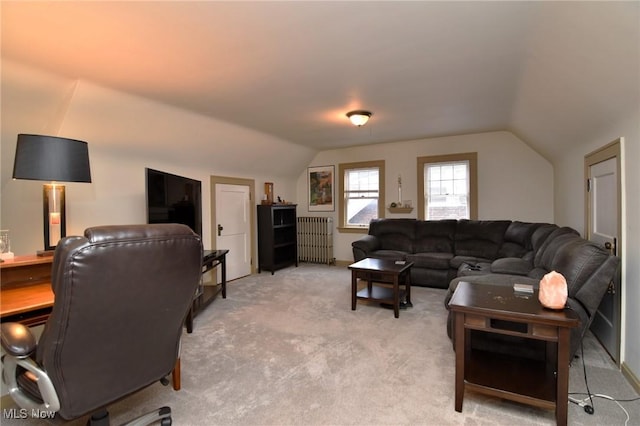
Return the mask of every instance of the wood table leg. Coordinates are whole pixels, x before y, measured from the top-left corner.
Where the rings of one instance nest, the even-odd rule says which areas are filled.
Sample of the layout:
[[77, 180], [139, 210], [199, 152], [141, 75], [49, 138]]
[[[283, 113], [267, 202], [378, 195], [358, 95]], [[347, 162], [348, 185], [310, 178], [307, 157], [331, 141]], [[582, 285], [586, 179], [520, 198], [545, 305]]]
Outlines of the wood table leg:
[[465, 361], [465, 354], [466, 348], [464, 322], [464, 314], [456, 312], [454, 321], [455, 331], [455, 357], [456, 361], [455, 380], [455, 411], [462, 412], [464, 391]]
[[356, 310], [356, 304], [357, 296], [356, 298], [357, 290], [357, 273], [356, 271], [352, 271], [352, 310]]
[[221, 286], [222, 298], [226, 300], [226, 255], [227, 254], [223, 255], [220, 262], [221, 270]]
[[406, 303], [408, 307], [412, 307], [411, 296], [411, 283], [410, 270], [406, 272], [405, 281], [404, 280], [406, 292]]
[[558, 327], [557, 358], [557, 374], [556, 407], [556, 423], [560, 426], [567, 426], [568, 406], [568, 389], [569, 367], [569, 344], [570, 330], [565, 327]]
[[177, 358], [172, 375], [173, 389], [177, 391], [181, 389], [181, 363], [180, 358]]
[[393, 304], [394, 316], [395, 318], [399, 318], [399, 278], [398, 274], [394, 274], [393, 285]]

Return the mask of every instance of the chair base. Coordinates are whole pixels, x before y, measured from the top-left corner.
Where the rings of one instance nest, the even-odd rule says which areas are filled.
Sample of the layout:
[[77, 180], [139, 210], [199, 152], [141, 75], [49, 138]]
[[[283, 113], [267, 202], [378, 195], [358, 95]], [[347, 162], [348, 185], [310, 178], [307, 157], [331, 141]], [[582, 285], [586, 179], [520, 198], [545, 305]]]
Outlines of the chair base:
[[[170, 407], [164, 406], [140, 416], [124, 424], [124, 426], [146, 426], [159, 421], [162, 426], [171, 426], [172, 422]], [[87, 422], [87, 426], [109, 426], [110, 424], [108, 411], [103, 410], [93, 414]]]

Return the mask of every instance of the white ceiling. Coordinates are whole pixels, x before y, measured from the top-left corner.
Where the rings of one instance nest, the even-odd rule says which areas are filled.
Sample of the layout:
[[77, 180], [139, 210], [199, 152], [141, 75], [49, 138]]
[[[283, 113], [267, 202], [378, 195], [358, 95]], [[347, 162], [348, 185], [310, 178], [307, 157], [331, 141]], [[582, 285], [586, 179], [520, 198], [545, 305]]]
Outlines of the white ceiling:
[[[266, 133], [319, 150], [346, 146], [496, 130], [511, 130], [548, 158], [582, 141], [604, 125], [637, 108], [640, 89], [639, 2], [267, 2], [162, 1], [152, 2], [2, 2], [2, 56], [58, 73], [157, 100]], [[368, 125], [355, 129], [344, 114], [353, 109], [368, 109], [374, 114]]]

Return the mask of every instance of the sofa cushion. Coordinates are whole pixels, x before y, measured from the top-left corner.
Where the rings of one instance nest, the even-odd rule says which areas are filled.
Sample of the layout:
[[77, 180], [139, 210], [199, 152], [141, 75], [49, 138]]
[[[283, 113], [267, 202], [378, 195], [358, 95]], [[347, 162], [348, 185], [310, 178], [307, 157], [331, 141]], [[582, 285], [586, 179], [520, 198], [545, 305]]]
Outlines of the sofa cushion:
[[502, 245], [499, 250], [498, 255], [499, 258], [510, 257], [521, 257], [532, 249], [531, 240], [532, 233], [542, 224], [530, 223], [515, 221], [510, 223], [505, 232]]
[[[509, 221], [488, 221], [466, 220], [460, 220], [457, 225], [455, 237], [454, 249], [456, 256], [465, 256], [481, 258], [493, 260], [497, 257], [498, 251], [502, 244], [505, 232], [511, 222]], [[456, 270], [460, 265], [455, 265]]]
[[479, 262], [474, 264], [465, 263], [461, 264], [457, 271], [457, 277], [471, 276], [476, 275], [485, 275], [491, 273], [491, 263], [485, 262]]
[[442, 253], [454, 253], [454, 241], [456, 230], [457, 220], [439, 220], [437, 221], [418, 221], [416, 224], [413, 248], [415, 253], [433, 253], [437, 252]]
[[402, 260], [406, 260], [407, 253], [402, 251], [392, 250], [386, 250], [378, 250], [368, 253], [368, 257], [373, 258], [379, 259]]
[[549, 271], [554, 270], [562, 274], [566, 278], [569, 293], [569, 297], [575, 298], [577, 294], [585, 283], [610, 256], [608, 252], [592, 243], [579, 237], [571, 235], [565, 235], [558, 238], [566, 241], [557, 252], [549, 265]]
[[563, 236], [567, 236], [579, 237], [579, 233], [570, 227], [561, 227], [553, 230], [542, 243], [536, 252], [534, 260], [534, 267], [545, 269], [549, 272], [553, 269], [549, 269], [549, 268], [556, 253], [567, 240]]
[[489, 259], [471, 256], [455, 256], [449, 261], [450, 268], [455, 270], [459, 270], [461, 266], [465, 264], [472, 265], [476, 265], [484, 263], [491, 263], [493, 259]]
[[531, 262], [521, 258], [515, 257], [507, 257], [503, 258], [497, 259], [491, 264], [491, 273], [503, 274], [520, 275], [526, 276], [533, 268], [533, 266]]
[[407, 255], [406, 260], [409, 261], [414, 262], [414, 267], [420, 268], [439, 269], [449, 269], [449, 263], [454, 254], [450, 253], [417, 253]]
[[534, 254], [538, 251], [549, 235], [554, 231], [560, 228], [554, 224], [540, 224], [533, 232], [531, 236], [531, 248]]
[[414, 219], [377, 219], [371, 221], [369, 227], [369, 234], [377, 237], [379, 241], [379, 247], [385, 250], [394, 250], [409, 253], [413, 253], [413, 243], [415, 232], [415, 226], [417, 221]]

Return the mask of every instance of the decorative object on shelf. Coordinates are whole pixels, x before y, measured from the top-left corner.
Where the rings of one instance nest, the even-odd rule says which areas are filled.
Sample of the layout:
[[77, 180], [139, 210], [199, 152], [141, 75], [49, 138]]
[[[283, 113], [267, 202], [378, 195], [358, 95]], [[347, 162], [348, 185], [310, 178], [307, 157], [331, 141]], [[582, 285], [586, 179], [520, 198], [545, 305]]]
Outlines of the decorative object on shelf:
[[355, 110], [347, 113], [346, 116], [349, 118], [353, 125], [360, 127], [367, 123], [372, 115], [372, 113], [368, 111], [364, 110]]
[[388, 210], [391, 213], [411, 213], [413, 209], [410, 204], [411, 204], [410, 199], [409, 201], [409, 205], [403, 205], [402, 201], [397, 203], [395, 202], [390, 203]]
[[402, 205], [402, 179], [400, 173], [398, 176], [398, 201], [399, 205]]
[[335, 207], [334, 202], [334, 183], [335, 169], [333, 165], [330, 166], [320, 166], [308, 168], [308, 211], [334, 211]]
[[405, 208], [412, 208], [412, 200], [403, 200], [402, 205]]
[[14, 253], [11, 252], [10, 240], [9, 235], [9, 230], [0, 230], [0, 259], [5, 260], [14, 259]]
[[274, 184], [271, 182], [265, 182], [264, 187], [265, 196], [263, 200], [262, 199], [262, 204], [273, 204], [274, 200], [273, 196], [274, 194]]
[[65, 187], [55, 182], [91, 182], [91, 177], [87, 143], [79, 140], [50, 136], [27, 134], [18, 134], [13, 174], [14, 179], [49, 181], [53, 183], [43, 185], [43, 197], [44, 251], [38, 251], [39, 256], [52, 255], [58, 241], [66, 235], [65, 194]]
[[546, 308], [557, 310], [564, 309], [567, 301], [568, 295], [567, 283], [565, 277], [561, 274], [555, 271], [552, 271], [544, 275], [539, 284], [539, 302]]
[[399, 214], [404, 213], [411, 213], [413, 210], [413, 208], [409, 207], [391, 207], [391, 205], [388, 209], [389, 212], [391, 213], [395, 213]]

